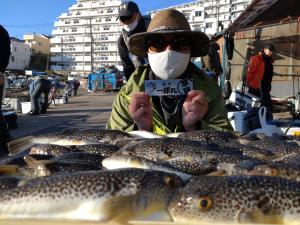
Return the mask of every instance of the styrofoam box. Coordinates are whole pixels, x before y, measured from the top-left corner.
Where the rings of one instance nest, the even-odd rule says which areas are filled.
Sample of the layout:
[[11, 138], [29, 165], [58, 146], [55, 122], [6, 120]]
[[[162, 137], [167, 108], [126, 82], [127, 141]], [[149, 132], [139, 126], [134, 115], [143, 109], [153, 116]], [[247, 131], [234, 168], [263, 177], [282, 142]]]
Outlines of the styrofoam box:
[[63, 99], [61, 98], [57, 98], [59, 99], [55, 99], [55, 104], [63, 104]]
[[22, 114], [26, 114], [30, 112], [31, 110], [31, 102], [21, 102], [21, 110]]
[[238, 111], [228, 112], [227, 116], [230, 121], [231, 124], [235, 131], [237, 131], [244, 134], [249, 132], [249, 130], [246, 123], [245, 118], [247, 115], [247, 110], [242, 110], [244, 111]]

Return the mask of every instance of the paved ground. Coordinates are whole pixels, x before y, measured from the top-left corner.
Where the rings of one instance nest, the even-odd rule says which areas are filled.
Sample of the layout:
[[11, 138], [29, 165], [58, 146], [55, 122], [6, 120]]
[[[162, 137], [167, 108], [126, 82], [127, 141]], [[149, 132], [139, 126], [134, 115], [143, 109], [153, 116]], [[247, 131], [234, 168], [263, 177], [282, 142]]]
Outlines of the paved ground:
[[22, 114], [18, 114], [18, 128], [10, 130], [12, 137], [15, 138], [23, 137], [29, 135], [34, 135], [46, 133], [48, 132], [59, 131], [66, 128], [104, 128], [109, 117], [113, 100], [117, 93], [115, 92], [101, 92], [94, 94], [90, 93], [85, 90], [81, 90], [78, 96], [69, 98], [69, 104], [60, 104], [55, 106], [51, 105], [46, 114], [44, 114], [37, 116], [31, 116]]

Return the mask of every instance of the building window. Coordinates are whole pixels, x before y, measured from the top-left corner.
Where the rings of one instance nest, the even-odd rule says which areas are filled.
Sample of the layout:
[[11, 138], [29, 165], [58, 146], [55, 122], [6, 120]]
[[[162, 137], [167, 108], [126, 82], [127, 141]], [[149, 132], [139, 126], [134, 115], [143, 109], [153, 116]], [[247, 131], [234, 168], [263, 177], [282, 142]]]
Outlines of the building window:
[[76, 18], [74, 21], [74, 24], [78, 24], [79, 22], [78, 18], [77, 20]]
[[76, 14], [77, 15], [81, 15], [81, 14], [78, 10]]
[[206, 23], [206, 28], [212, 28], [213, 24], [214, 23]]
[[11, 56], [11, 60], [13, 63], [15, 59], [14, 56]]
[[196, 17], [200, 17], [202, 13], [201, 11], [196, 11], [195, 14]]

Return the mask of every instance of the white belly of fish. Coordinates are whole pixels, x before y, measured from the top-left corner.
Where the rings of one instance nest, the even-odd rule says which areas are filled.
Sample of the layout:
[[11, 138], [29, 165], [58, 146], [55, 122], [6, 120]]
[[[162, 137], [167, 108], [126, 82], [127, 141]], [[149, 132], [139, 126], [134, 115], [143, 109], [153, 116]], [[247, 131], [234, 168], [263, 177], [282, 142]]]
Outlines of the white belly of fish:
[[106, 201], [104, 197], [99, 199], [77, 201], [64, 199], [64, 201], [57, 201], [53, 200], [47, 201], [35, 201], [19, 203], [17, 204], [1, 205], [0, 210], [0, 218], [3, 219], [25, 218], [46, 219], [57, 219], [78, 220], [101, 221], [106, 221], [107, 217], [105, 213], [105, 206]]

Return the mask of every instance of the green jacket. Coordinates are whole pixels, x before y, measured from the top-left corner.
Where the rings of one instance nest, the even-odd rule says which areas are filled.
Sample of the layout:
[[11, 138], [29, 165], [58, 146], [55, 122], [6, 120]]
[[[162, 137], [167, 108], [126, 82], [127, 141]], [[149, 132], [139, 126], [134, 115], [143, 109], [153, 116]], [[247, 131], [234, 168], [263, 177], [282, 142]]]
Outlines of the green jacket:
[[[112, 112], [107, 124], [107, 128], [120, 130], [128, 132], [136, 129], [135, 124], [128, 110], [132, 95], [137, 92], [144, 92], [144, 81], [148, 79], [150, 68], [149, 66], [139, 66], [131, 76], [127, 83], [120, 90], [113, 103]], [[227, 117], [227, 112], [221, 96], [220, 90], [215, 81], [206, 76], [203, 71], [193, 66], [191, 77], [193, 81], [193, 88], [196, 90], [200, 90], [204, 91], [207, 97], [209, 108], [205, 116], [201, 122], [201, 129], [204, 130], [212, 129], [219, 130], [233, 130]], [[166, 125], [164, 121], [164, 118], [155, 107], [152, 107], [153, 113], [152, 132], [163, 135], [171, 132]], [[179, 121], [177, 126], [175, 132], [184, 132], [181, 121]]]

